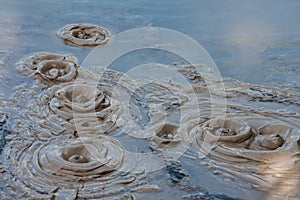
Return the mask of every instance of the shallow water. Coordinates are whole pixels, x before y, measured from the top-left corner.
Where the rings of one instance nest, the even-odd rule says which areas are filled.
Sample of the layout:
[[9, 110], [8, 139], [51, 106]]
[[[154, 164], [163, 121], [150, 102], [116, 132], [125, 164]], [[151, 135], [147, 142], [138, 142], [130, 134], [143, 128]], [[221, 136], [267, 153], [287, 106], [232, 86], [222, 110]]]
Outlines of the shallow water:
[[[134, 196], [138, 199], [198, 199], [202, 197], [220, 199], [240, 198], [245, 199], [280, 198], [287, 194], [294, 198], [299, 198], [298, 188], [299, 156], [299, 97], [300, 21], [300, 3], [296, 1], [267, 1], [260, 3], [230, 1], [226, 2], [194, 1], [176, 2], [160, 1], [154, 2], [133, 0], [124, 2], [103, 1], [99, 2], [83, 1], [48, 2], [34, 1], [28, 2], [1, 1], [0, 6], [0, 110], [1, 189], [0, 194], [1, 199], [38, 197], [46, 199], [53, 198], [119, 198], [130, 199]], [[202, 144], [204, 137], [214, 140], [213, 133], [208, 132], [211, 115], [211, 94], [219, 98], [213, 105], [217, 107], [215, 116], [222, 116], [224, 95], [208, 89], [203, 76], [211, 77], [209, 73], [197, 75], [192, 67], [182, 65], [188, 64], [185, 60], [171, 53], [154, 49], [134, 51], [120, 57], [108, 67], [114, 70], [101, 74], [101, 68], [80, 66], [92, 49], [65, 45], [56, 35], [57, 31], [68, 23], [96, 23], [105, 27], [113, 34], [134, 28], [155, 26], [168, 28], [184, 33], [203, 45], [217, 65], [224, 79], [228, 122], [220, 131], [241, 133], [240, 127], [248, 126], [252, 129], [241, 136], [221, 137], [217, 147]], [[57, 81], [45, 78], [63, 70], [45, 75], [42, 69], [32, 77], [19, 73], [15, 64], [22, 59], [40, 51], [74, 55], [78, 60], [77, 73]], [[145, 67], [153, 69], [157, 82], [137, 80], [138, 73], [127, 77], [115, 71], [126, 72], [145, 63], [159, 63], [164, 65], [158, 66], [151, 64]], [[169, 73], [167, 78], [173, 79], [174, 83], [164, 80], [164, 74], [156, 75], [156, 71], [168, 72], [169, 68], [185, 76], [185, 82], [181, 82]], [[99, 92], [95, 100], [91, 94], [97, 83]], [[73, 90], [69, 81], [75, 79], [78, 86]], [[94, 101], [98, 102], [95, 113], [90, 111]], [[97, 166], [99, 160], [106, 165]], [[206, 156], [207, 148], [213, 151]], [[88, 107], [82, 108], [82, 102]], [[107, 136], [100, 135], [107, 132]], [[94, 137], [99, 132], [100, 136]]]

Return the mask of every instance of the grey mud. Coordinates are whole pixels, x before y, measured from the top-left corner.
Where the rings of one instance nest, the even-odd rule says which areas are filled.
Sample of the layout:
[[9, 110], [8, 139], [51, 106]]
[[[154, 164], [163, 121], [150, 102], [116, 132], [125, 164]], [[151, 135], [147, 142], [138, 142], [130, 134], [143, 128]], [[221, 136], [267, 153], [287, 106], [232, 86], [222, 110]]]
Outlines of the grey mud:
[[[198, 73], [197, 68], [202, 65], [174, 66], [157, 66], [161, 68], [171, 69], [182, 75], [189, 82], [189, 86], [182, 85], [174, 80], [152, 80], [147, 83], [132, 79], [125, 74], [98, 66], [97, 72], [79, 65], [77, 59], [72, 55], [63, 55], [54, 53], [38, 52], [20, 60], [17, 67], [20, 72], [36, 80], [34, 85], [27, 87], [22, 84], [16, 87], [10, 101], [2, 102], [4, 106], [0, 119], [1, 131], [0, 143], [2, 151], [1, 155], [0, 176], [4, 184], [1, 194], [4, 199], [17, 198], [40, 199], [95, 199], [99, 198], [134, 199], [137, 193], [154, 192], [160, 190], [159, 186], [151, 183], [150, 172], [152, 162], [142, 164], [132, 158], [125, 146], [119, 139], [132, 137], [143, 142], [148, 150], [165, 166], [173, 183], [182, 183], [183, 189], [189, 180], [189, 171], [184, 169], [177, 158], [186, 154], [189, 150], [199, 157], [197, 164], [207, 167], [217, 177], [229, 177], [236, 182], [249, 184], [253, 190], [265, 191], [274, 196], [288, 196], [299, 198], [300, 142], [299, 119], [300, 115], [296, 112], [272, 109], [273, 105], [286, 105], [299, 107], [299, 94], [291, 89], [280, 89], [242, 83], [232, 79], [214, 80], [215, 82], [224, 81], [225, 95], [216, 90], [210, 90], [205, 82], [204, 76], [211, 77], [209, 73]], [[82, 46], [94, 46], [107, 42], [110, 33], [100, 27], [84, 24], [79, 25], [69, 25], [61, 29], [58, 34], [67, 44]], [[224, 197], [194, 189], [192, 194], [182, 196], [183, 199], [210, 198], [215, 199]], [[260, 105], [261, 101], [271, 106], [263, 108]], [[11, 115], [17, 108], [19, 116]], [[217, 99], [227, 99], [225, 104]], [[216, 100], [212, 102], [212, 95], [217, 96]]]

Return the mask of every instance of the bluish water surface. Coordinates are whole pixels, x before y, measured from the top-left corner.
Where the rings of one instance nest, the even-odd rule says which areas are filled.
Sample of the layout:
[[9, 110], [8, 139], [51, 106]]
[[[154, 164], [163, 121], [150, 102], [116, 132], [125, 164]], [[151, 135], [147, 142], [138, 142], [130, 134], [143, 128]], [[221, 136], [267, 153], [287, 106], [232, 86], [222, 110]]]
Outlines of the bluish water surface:
[[228, 0], [224, 1], [200, 1], [196, 0], [178, 1], [169, 1], [165, 0], [155, 1], [138, 0], [120, 1], [56, 1], [8, 1], [2, 0], [0, 4], [0, 51], [9, 50], [14, 52], [14, 61], [29, 53], [40, 51], [71, 52], [81, 60], [87, 55], [90, 50], [71, 47], [64, 45], [56, 36], [56, 31], [68, 23], [88, 22], [102, 25], [110, 30], [112, 34], [139, 27], [150, 26], [169, 28], [183, 33], [195, 39], [206, 49], [216, 63], [222, 75], [232, 77], [247, 82], [271, 85], [276, 83], [293, 84], [299, 84], [300, 66], [300, 20], [300, 1], [268, 0], [261, 2]]

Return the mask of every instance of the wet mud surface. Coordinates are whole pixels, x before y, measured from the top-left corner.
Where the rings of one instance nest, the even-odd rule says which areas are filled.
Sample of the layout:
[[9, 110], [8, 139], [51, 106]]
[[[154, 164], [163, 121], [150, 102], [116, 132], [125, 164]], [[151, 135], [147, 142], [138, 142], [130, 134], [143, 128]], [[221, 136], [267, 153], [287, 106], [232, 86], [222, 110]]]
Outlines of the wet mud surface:
[[[299, 40], [292, 24], [285, 25], [288, 31], [272, 35], [271, 27], [261, 25], [270, 23], [270, 12], [280, 8], [271, 2], [271, 11], [266, 12], [261, 24], [249, 24], [256, 30], [260, 28], [262, 35], [247, 29], [235, 20], [233, 24], [240, 25], [242, 30], [248, 30], [247, 36], [237, 27], [232, 27], [225, 31], [225, 25], [231, 25], [226, 21], [213, 29], [208, 25], [200, 30], [205, 35], [192, 35], [197, 32], [186, 23], [193, 15], [185, 14], [192, 12], [188, 4], [180, 6], [179, 14], [185, 12], [184, 18], [176, 15], [154, 17], [147, 12], [154, 12], [152, 7], [147, 11], [141, 7], [112, 9], [112, 4], [107, 2], [100, 6], [85, 6], [76, 2], [71, 9], [65, 3], [58, 9], [56, 4], [47, 5], [53, 13], [36, 10], [32, 17], [30, 12], [16, 16], [10, 15], [14, 9], [27, 6], [21, 3], [12, 2], [0, 7], [8, 17], [1, 17], [0, 22], [5, 25], [0, 34], [0, 82], [0, 199], [183, 199], [187, 200], [212, 199], [299, 199], [300, 143], [300, 106], [298, 58]], [[135, 52], [121, 58], [106, 69], [102, 66], [87, 66], [81, 64], [91, 47], [109, 45], [111, 34], [136, 27], [136, 23], [145, 26], [164, 26], [188, 33], [208, 48], [224, 75], [237, 78], [217, 78], [212, 72], [202, 71], [205, 66], [200, 63], [188, 63], [170, 54], [149, 51]], [[130, 69], [139, 62], [160, 63], [147, 65], [154, 71], [172, 71], [180, 76], [184, 82], [170, 74], [165, 78], [141, 75], [142, 79], [130, 75]], [[208, 7], [217, 8], [225, 19], [234, 19], [238, 5], [212, 3]], [[284, 15], [273, 28], [284, 29], [280, 26], [291, 18]], [[256, 7], [239, 5], [245, 12], [253, 14]], [[40, 22], [51, 19], [55, 20], [47, 26]], [[297, 7], [298, 3], [292, 2], [287, 7]], [[258, 55], [252, 53], [255, 48], [259, 48]], [[299, 16], [292, 10], [289, 16]], [[82, 20], [75, 20], [78, 12]], [[138, 59], [130, 58], [136, 52]], [[215, 30], [220, 31], [221, 35], [215, 34]], [[102, 19], [98, 22], [99, 15], [100, 11]], [[213, 18], [205, 22], [215, 22]], [[184, 25], [179, 29], [177, 23]], [[167, 6], [162, 0], [161, 5]]]
[[[3, 183], [1, 195], [5, 198], [77, 199], [96, 198], [135, 198], [135, 194], [156, 192], [163, 189], [151, 179], [151, 172], [160, 164], [157, 170], [165, 169], [169, 187], [181, 189], [183, 199], [236, 199], [221, 193], [212, 193], [200, 184], [195, 184], [190, 174], [190, 169], [183, 166], [180, 161], [180, 157], [186, 157], [191, 163], [207, 168], [214, 177], [230, 181], [237, 189], [262, 191], [275, 198], [285, 195], [295, 198], [299, 197], [299, 151], [300, 138], [298, 113], [281, 110], [274, 110], [255, 106], [255, 102], [298, 106], [298, 94], [292, 91], [247, 84], [228, 79], [224, 82], [228, 97], [225, 105], [223, 101], [212, 101], [211, 96], [215, 95], [222, 99], [226, 97], [216, 90], [211, 90], [205, 82], [204, 76], [212, 77], [210, 73], [197, 74], [197, 67], [191, 65], [177, 66], [158, 66], [159, 68], [174, 69], [191, 83], [187, 86], [171, 81], [152, 80], [146, 84], [114, 70], [99, 68], [98, 72], [88, 70], [76, 64], [76, 58], [71, 55], [67, 56], [44, 52], [35, 54], [17, 63], [34, 71], [25, 75], [35, 83], [28, 87], [23, 84], [15, 87], [14, 93], [8, 101], [4, 101], [5, 106], [1, 114], [1, 178]], [[151, 152], [151, 157], [155, 162], [139, 160], [127, 146], [130, 139], [145, 145], [137, 153], [143, 156], [145, 152]], [[48, 71], [39, 76], [35, 75], [38, 68], [45, 64]], [[68, 68], [61, 67], [70, 62], [75, 74]], [[47, 68], [48, 62], [59, 62]], [[236, 104], [242, 98], [247, 104]], [[70, 79], [61, 79], [70, 75]], [[173, 117], [179, 113], [180, 117]]]

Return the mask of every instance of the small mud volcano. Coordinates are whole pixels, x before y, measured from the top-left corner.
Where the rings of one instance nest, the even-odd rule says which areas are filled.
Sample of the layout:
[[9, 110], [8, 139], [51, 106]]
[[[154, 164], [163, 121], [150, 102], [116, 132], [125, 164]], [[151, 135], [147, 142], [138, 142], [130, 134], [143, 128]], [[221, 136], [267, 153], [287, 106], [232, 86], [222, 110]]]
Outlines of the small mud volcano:
[[92, 24], [85, 23], [83, 24], [70, 24], [65, 26], [59, 30], [57, 34], [64, 42], [66, 44], [74, 46], [87, 47], [93, 47], [106, 44], [109, 40], [110, 36], [110, 32], [106, 29], [100, 26]]
[[70, 83], [50, 88], [47, 95], [42, 95], [42, 103], [44, 108], [44, 120], [41, 121], [41, 126], [46, 128], [62, 126], [58, 129], [79, 130], [102, 130], [103, 133], [107, 133], [122, 123], [116, 122], [122, 117], [123, 107], [121, 103], [114, 99], [106, 86], [98, 85], [93, 85], [81, 83]]
[[[5, 163], [9, 165], [10, 173], [5, 173], [2, 177], [9, 185], [7, 189], [7, 194], [19, 198], [42, 199], [89, 199], [109, 197], [120, 198], [134, 198], [131, 192], [140, 190], [143, 185], [148, 188], [145, 184], [143, 172], [135, 173], [129, 172], [125, 170], [133, 171], [133, 169], [122, 168], [125, 157], [125, 151], [121, 145], [115, 140], [109, 136], [84, 133], [82, 138], [68, 138], [56, 137], [50, 138], [46, 141], [41, 141], [37, 140], [27, 143], [18, 151], [12, 151], [9, 147], [5, 150], [10, 152], [11, 157], [7, 157]], [[8, 188], [13, 187], [13, 192]]]
[[41, 80], [44, 81], [56, 83], [59, 82], [69, 82], [75, 79], [77, 74], [76, 66], [75, 64], [71, 62], [61, 61], [57, 61], [53, 60], [55, 61], [44, 61], [40, 63], [37, 69], [35, 76]]
[[31, 75], [38, 79], [43, 83], [48, 85], [57, 84], [63, 82], [69, 82], [75, 79], [77, 75], [77, 71], [78, 67], [77, 60], [74, 56], [70, 55], [65, 55], [43, 52], [38, 52], [28, 57], [24, 58], [18, 63], [18, 70], [25, 75]]
[[257, 134], [254, 140], [251, 144], [250, 147], [251, 149], [260, 150], [275, 150], [280, 147], [282, 147], [285, 142], [284, 139], [286, 136], [281, 133], [287, 132], [285, 133], [288, 134], [289, 128], [285, 126], [272, 124], [271, 125], [265, 126], [257, 129], [256, 134]]
[[80, 179], [81, 180], [90, 180], [112, 171], [120, 167], [124, 156], [124, 151], [120, 145], [116, 141], [111, 138], [101, 135], [102, 136], [84, 137], [72, 139], [56, 140], [49, 144], [45, 145], [37, 150], [35, 159], [37, 159], [41, 168], [51, 174], [55, 174], [56, 177], [72, 181]]
[[209, 142], [233, 142], [238, 143], [242, 142], [251, 137], [252, 134], [250, 130], [250, 126], [249, 126], [245, 123], [241, 122], [237, 120], [227, 120], [218, 119], [214, 120], [210, 120], [203, 128], [204, 130], [203, 134], [197, 139], [204, 140], [206, 136]]
[[168, 123], [166, 124], [159, 124], [154, 127], [153, 127], [155, 134], [152, 138], [152, 139], [159, 147], [160, 148], [165, 148], [173, 146], [181, 142], [181, 138], [179, 133], [178, 132], [179, 125], [175, 124]]
[[[200, 156], [207, 155], [212, 159], [211, 163], [214, 169], [225, 171], [235, 176], [246, 180], [252, 183], [254, 187], [269, 191], [273, 194], [288, 194], [292, 196], [299, 195], [299, 184], [300, 157], [299, 155], [300, 151], [298, 142], [300, 135], [299, 129], [283, 122], [268, 117], [243, 115], [237, 116], [232, 117], [228, 117], [228, 120], [222, 122], [217, 120], [203, 125], [201, 129], [198, 129], [197, 142], [200, 148]], [[277, 188], [275, 192], [272, 188]]]

